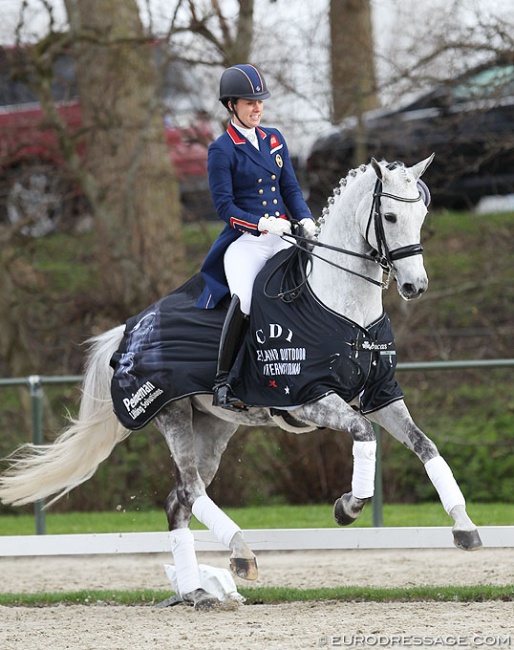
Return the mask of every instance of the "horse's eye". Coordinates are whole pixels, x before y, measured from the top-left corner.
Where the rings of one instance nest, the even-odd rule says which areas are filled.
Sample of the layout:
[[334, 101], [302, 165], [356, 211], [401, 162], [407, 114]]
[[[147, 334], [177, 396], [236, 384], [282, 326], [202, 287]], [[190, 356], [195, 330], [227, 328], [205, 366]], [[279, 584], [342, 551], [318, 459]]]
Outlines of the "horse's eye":
[[392, 213], [385, 213], [384, 215], [384, 219], [388, 222], [392, 223], [396, 223], [397, 219], [397, 218], [396, 214]]

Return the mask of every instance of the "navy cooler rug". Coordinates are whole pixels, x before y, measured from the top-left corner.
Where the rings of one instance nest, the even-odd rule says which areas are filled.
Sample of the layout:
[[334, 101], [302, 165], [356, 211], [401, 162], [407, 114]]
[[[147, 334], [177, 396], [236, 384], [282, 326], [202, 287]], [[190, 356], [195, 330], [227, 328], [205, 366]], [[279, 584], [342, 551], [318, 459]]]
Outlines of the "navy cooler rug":
[[[251, 406], [287, 409], [307, 403], [334, 391], [348, 402], [359, 396], [361, 412], [370, 413], [404, 396], [395, 378], [396, 354], [393, 332], [386, 314], [368, 328], [363, 328], [331, 311], [319, 302], [306, 285], [291, 302], [273, 297], [288, 291], [288, 283], [295, 285], [295, 274], [284, 276], [283, 268], [298, 264], [296, 249], [286, 249], [270, 260], [256, 279], [248, 333], [229, 377], [232, 388], [238, 397]], [[114, 371], [111, 387], [114, 410], [121, 423], [128, 429], [142, 429], [168, 402], [192, 395], [211, 393], [216, 373], [219, 340], [229, 301], [225, 300], [213, 310], [198, 309], [195, 305], [204, 287], [202, 276], [197, 274], [182, 286], [127, 321], [122, 342], [110, 361]]]
[[[387, 313], [365, 329], [323, 306], [305, 284], [302, 291], [297, 290], [299, 273], [282, 273], [296, 255], [296, 249], [288, 249], [277, 254], [266, 266], [256, 279], [251, 310], [250, 332], [232, 370], [229, 380], [236, 395], [248, 405], [286, 408], [305, 404], [334, 391], [347, 402], [360, 395], [360, 408], [363, 413], [369, 413], [404, 397], [394, 375], [397, 361], [394, 337]], [[278, 298], [279, 295], [296, 296], [292, 299]]]
[[111, 388], [116, 416], [127, 429], [138, 429], [144, 426], [170, 401], [194, 394], [212, 392], [216, 371], [219, 341], [228, 303], [224, 302], [218, 308], [210, 310], [199, 309], [194, 306], [205, 285], [199, 273], [175, 291], [169, 294], [127, 321], [122, 342], [110, 361], [114, 371]]

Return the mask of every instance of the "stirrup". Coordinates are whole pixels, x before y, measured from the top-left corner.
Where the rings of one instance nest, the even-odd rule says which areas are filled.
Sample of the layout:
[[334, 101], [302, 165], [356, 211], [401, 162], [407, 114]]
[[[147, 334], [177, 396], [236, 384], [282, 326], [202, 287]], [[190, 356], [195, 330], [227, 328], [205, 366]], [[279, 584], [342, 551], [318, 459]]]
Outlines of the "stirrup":
[[224, 383], [214, 387], [213, 401], [212, 402], [213, 406], [217, 406], [229, 410], [240, 412], [247, 411], [248, 407], [238, 398], [233, 393], [229, 384]]

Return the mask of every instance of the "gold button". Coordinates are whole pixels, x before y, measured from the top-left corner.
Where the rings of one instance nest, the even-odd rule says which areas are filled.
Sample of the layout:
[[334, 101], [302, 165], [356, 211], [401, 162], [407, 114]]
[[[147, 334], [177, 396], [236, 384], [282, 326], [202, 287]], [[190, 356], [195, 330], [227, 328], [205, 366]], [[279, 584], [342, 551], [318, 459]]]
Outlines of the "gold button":
[[272, 180], [276, 180], [276, 175], [274, 174], [272, 174], [271, 177]]
[[263, 192], [265, 191], [261, 188], [262, 189], [259, 189], [258, 193], [261, 194], [265, 193]]
[[267, 205], [267, 201], [263, 200], [265, 201], [262, 201], [262, 205], [265, 206]]
[[269, 218], [270, 214], [269, 216], [269, 213], [265, 213], [264, 216], [265, 218]]
[[276, 190], [275, 186], [272, 186], [271, 189], [272, 192], [275, 192]]
[[256, 181], [259, 183], [262, 183], [262, 178], [260, 178]]
[[276, 211], [275, 214], [278, 218], [280, 216], [280, 212], [278, 211]]
[[277, 199], [273, 199], [273, 204], [277, 204], [278, 202], [278, 200]]

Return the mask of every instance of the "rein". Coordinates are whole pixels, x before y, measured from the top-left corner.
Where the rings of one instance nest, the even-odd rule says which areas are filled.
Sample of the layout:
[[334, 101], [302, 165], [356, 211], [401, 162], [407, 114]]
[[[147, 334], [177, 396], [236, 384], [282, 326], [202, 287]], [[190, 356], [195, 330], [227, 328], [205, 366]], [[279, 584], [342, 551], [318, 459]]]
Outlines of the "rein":
[[[315, 257], [341, 270], [361, 278], [385, 290], [388, 288], [394, 271], [394, 261], [422, 253], [423, 249], [421, 243], [404, 246], [390, 251], [387, 245], [383, 223], [383, 217], [381, 207], [381, 196], [407, 203], [414, 203], [423, 199], [422, 194], [420, 190], [417, 198], [406, 198], [391, 194], [382, 191], [382, 180], [376, 179], [373, 195], [373, 200], [367, 225], [365, 238], [372, 251], [369, 255], [330, 245], [294, 233], [286, 234], [282, 238], [288, 241], [292, 238], [294, 247], [298, 249], [298, 259], [297, 268], [300, 276], [295, 286], [288, 290], [284, 290], [273, 296], [267, 293], [265, 285], [264, 292], [267, 297], [276, 299], [280, 298], [286, 301], [293, 301], [302, 291], [308, 280], [307, 264]], [[360, 273], [324, 258], [312, 251], [316, 247], [326, 249], [363, 259], [380, 265], [386, 274], [385, 280], [378, 281], [371, 277]], [[373, 222], [378, 249], [374, 248], [369, 241], [369, 233]], [[288, 273], [293, 271], [293, 265], [289, 259], [283, 277], [287, 277]], [[305, 260], [300, 260], [299, 258], [305, 256]], [[297, 227], [298, 222], [292, 221]]]

